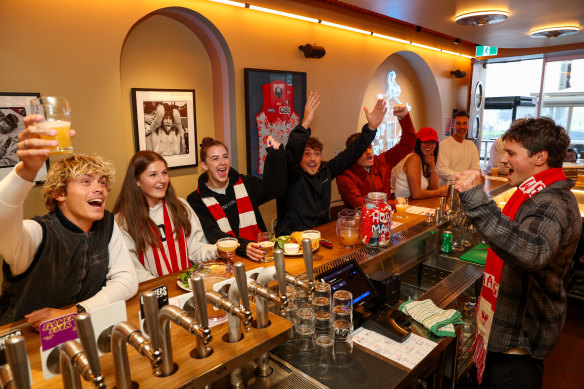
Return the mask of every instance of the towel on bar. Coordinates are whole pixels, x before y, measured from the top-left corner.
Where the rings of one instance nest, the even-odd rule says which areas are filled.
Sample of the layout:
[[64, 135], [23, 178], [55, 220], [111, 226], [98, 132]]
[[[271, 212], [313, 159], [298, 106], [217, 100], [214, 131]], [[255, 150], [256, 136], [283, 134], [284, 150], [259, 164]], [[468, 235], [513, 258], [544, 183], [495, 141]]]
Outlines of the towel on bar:
[[454, 325], [464, 323], [461, 319], [461, 314], [459, 311], [452, 309], [444, 310], [437, 307], [430, 299], [419, 301], [409, 300], [400, 305], [399, 309], [410, 316], [425, 327], [431, 332], [438, 336], [444, 336], [455, 337]]

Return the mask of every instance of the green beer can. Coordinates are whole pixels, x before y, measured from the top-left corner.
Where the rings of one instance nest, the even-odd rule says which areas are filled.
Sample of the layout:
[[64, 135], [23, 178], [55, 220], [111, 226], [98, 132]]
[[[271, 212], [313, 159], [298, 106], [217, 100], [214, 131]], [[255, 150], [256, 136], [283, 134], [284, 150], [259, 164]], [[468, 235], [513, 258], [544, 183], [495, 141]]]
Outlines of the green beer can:
[[452, 244], [452, 232], [450, 231], [445, 231], [442, 233], [441, 250], [444, 253], [450, 253], [453, 251]]

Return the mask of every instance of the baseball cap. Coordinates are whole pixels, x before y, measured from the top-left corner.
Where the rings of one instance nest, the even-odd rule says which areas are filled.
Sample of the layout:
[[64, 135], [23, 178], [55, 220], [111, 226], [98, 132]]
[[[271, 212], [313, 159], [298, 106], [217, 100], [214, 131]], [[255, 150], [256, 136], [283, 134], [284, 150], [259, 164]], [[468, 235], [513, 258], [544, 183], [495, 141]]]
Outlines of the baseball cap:
[[422, 142], [434, 140], [433, 141], [439, 142], [438, 136], [436, 131], [432, 128], [428, 127], [423, 127], [417, 132], [416, 137], [422, 141]]

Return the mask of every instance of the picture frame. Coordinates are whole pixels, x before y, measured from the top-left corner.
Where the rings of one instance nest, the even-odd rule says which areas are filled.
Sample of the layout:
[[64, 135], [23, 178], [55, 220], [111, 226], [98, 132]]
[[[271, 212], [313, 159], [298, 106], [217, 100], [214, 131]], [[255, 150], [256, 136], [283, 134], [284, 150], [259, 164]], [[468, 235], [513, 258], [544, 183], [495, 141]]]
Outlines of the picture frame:
[[[40, 97], [40, 93], [18, 92], [0, 92], [0, 180], [8, 175], [13, 168], [20, 160], [16, 154], [17, 150], [18, 136], [25, 128], [24, 122], [23, 118], [31, 112], [30, 101], [36, 98]], [[49, 160], [47, 159], [46, 163], [39, 171], [35, 179], [35, 184], [42, 184], [46, 178], [49, 166]]]
[[163, 156], [167, 162], [169, 168], [189, 167], [198, 165], [197, 148], [195, 90], [183, 89], [160, 89], [132, 88], [131, 90], [135, 144], [135, 151], [152, 150]]
[[287, 71], [246, 68], [244, 69], [245, 89], [247, 166], [248, 173], [261, 178], [266, 154], [266, 146], [265, 142], [268, 135], [272, 135], [279, 142], [286, 144], [290, 133], [296, 125], [301, 123], [307, 96], [307, 78], [305, 72]]

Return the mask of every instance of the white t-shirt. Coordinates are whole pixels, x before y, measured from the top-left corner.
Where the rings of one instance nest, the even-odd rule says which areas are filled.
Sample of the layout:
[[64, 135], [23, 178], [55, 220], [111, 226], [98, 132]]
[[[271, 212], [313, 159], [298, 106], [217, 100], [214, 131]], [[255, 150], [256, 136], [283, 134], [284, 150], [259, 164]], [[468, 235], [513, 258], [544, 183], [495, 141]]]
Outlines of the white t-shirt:
[[454, 180], [456, 174], [464, 170], [471, 169], [480, 170], [480, 163], [478, 150], [475, 144], [466, 139], [461, 143], [454, 139], [453, 136], [450, 136], [440, 143], [439, 151], [437, 161], [437, 169], [440, 180], [440, 185], [447, 184], [449, 180]]

